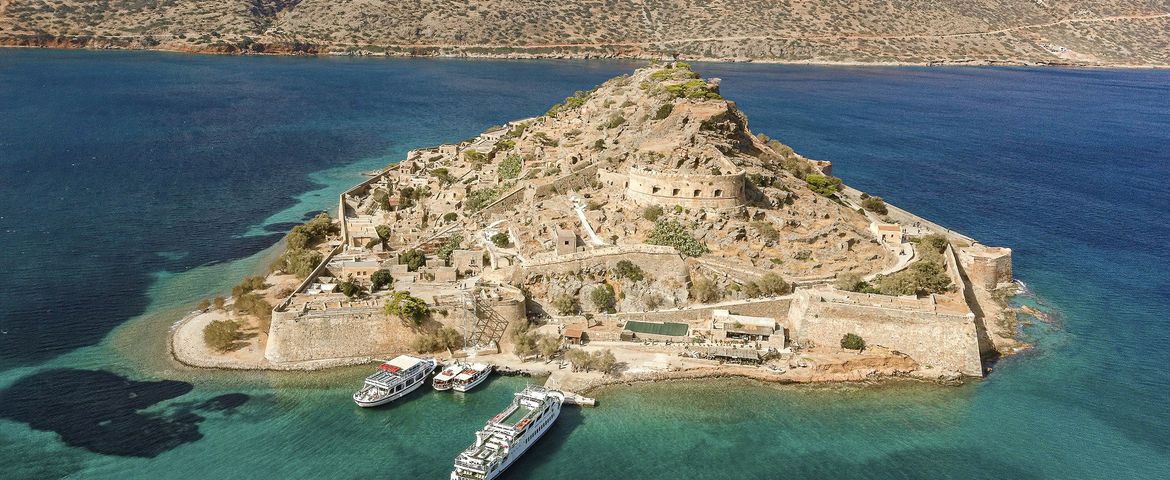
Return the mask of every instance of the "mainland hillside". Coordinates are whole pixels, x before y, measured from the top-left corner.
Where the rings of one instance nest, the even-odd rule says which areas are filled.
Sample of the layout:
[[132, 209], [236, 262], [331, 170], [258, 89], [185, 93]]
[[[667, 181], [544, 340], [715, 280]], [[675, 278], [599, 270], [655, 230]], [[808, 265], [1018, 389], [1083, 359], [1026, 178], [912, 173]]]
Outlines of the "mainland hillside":
[[1170, 0], [712, 0], [593, 0], [568, 2], [468, 0], [0, 0], [0, 45], [96, 48], [136, 48], [219, 53], [270, 53], [481, 56], [486, 57], [677, 57], [694, 59], [817, 62], [993, 63], [1103, 65], [1170, 65]]

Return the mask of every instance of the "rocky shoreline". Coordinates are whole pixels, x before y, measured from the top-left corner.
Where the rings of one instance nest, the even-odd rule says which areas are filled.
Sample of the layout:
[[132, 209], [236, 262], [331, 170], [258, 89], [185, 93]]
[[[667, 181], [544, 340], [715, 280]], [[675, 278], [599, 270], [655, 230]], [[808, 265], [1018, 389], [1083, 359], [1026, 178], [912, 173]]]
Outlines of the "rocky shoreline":
[[[234, 48], [210, 46], [203, 48], [180, 48], [152, 47], [91, 39], [78, 41], [67, 38], [34, 39], [10, 38], [0, 38], [0, 48], [123, 51], [141, 51], [206, 55], [253, 56], [352, 57], [413, 58], [511, 60], [637, 60], [646, 61], [661, 60], [664, 55], [640, 52], [588, 53], [575, 53], [537, 54], [520, 51], [505, 53], [462, 52], [457, 53], [423, 54], [404, 52], [386, 52], [356, 51], [348, 52], [326, 51], [318, 47], [300, 46], [273, 46], [262, 51], [242, 50]], [[1010, 59], [996, 60], [968, 59], [946, 59], [914, 62], [877, 60], [871, 61], [858, 60], [850, 61], [813, 59], [737, 58], [677, 55], [677, 59], [686, 61], [712, 63], [745, 63], [789, 65], [849, 66], [898, 67], [1039, 67], [1105, 69], [1170, 69], [1170, 64], [1140, 64], [1073, 62], [1042, 62]]]

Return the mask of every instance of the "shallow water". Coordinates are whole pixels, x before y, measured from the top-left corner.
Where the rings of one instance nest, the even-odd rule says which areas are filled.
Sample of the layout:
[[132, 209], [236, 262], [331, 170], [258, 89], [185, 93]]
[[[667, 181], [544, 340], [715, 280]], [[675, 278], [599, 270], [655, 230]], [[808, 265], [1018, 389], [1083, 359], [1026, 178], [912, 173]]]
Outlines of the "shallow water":
[[[539, 114], [558, 99], [637, 66], [620, 62], [250, 58], [0, 49], [0, 192], [0, 368], [0, 456], [6, 478], [322, 478], [441, 478], [481, 423], [502, 408], [526, 379], [500, 378], [466, 396], [421, 391], [391, 408], [361, 411], [347, 399], [366, 369], [350, 368], [320, 373], [210, 373], [180, 368], [163, 358], [165, 330], [199, 299], [225, 292], [241, 276], [262, 268], [280, 231], [318, 210], [331, 209], [339, 191], [413, 147], [458, 140], [510, 119]], [[598, 409], [567, 409], [555, 428], [510, 473], [510, 478], [773, 478], [792, 475], [817, 478], [1159, 478], [1170, 477], [1170, 414], [1166, 408], [1170, 297], [1170, 221], [1170, 74], [1159, 71], [957, 68], [860, 68], [763, 65], [698, 65], [702, 74], [723, 78], [723, 93], [748, 114], [753, 130], [778, 138], [810, 157], [830, 160], [845, 182], [984, 241], [1014, 248], [1016, 276], [1059, 318], [1026, 328], [1035, 350], [1000, 363], [986, 380], [958, 387], [911, 384], [809, 388], [728, 381], [653, 384], [602, 390]]]

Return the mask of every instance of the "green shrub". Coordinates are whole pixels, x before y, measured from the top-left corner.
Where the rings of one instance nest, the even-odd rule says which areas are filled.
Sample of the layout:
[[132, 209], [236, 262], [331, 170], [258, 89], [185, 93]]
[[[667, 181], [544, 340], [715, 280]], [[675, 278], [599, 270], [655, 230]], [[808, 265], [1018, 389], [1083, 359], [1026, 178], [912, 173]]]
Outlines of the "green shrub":
[[420, 298], [412, 296], [409, 292], [403, 291], [396, 291], [391, 298], [386, 301], [384, 309], [387, 316], [395, 316], [401, 319], [410, 321], [416, 325], [420, 325], [430, 316], [430, 310], [425, 301]]
[[831, 196], [835, 194], [842, 182], [838, 177], [830, 177], [818, 174], [810, 174], [803, 177], [812, 191], [823, 196]]
[[265, 278], [261, 276], [248, 276], [243, 279], [240, 284], [237, 285], [232, 288], [232, 296], [237, 297], [255, 290], [262, 289], [265, 287]]
[[380, 269], [371, 274], [371, 284], [372, 282], [371, 290], [378, 290], [386, 286], [390, 285], [393, 281], [392, 275], [390, 271], [385, 269]]
[[780, 237], [779, 233], [771, 223], [766, 221], [756, 221], [751, 224], [752, 226], [762, 238], [768, 241], [774, 242], [778, 241]]
[[463, 241], [463, 236], [460, 234], [454, 234], [444, 242], [444, 244], [440, 246], [436, 252], [436, 256], [443, 261], [445, 265], [449, 264], [453, 251], [459, 248]]
[[590, 367], [603, 373], [610, 374], [614, 373], [617, 363], [616, 358], [610, 349], [603, 350], [595, 351], [590, 355]]
[[360, 285], [350, 280], [339, 282], [338, 288], [346, 297], [351, 298], [361, 295], [364, 291], [364, 288]]
[[464, 158], [474, 166], [477, 167], [481, 166], [486, 163], [487, 163], [488, 159], [486, 154], [473, 150], [464, 150]]
[[307, 277], [316, 267], [321, 262], [322, 258], [321, 254], [313, 250], [298, 249], [287, 251], [279, 257], [274, 266], [277, 270], [294, 275], [302, 279]]
[[773, 272], [767, 273], [757, 282], [761, 292], [766, 295], [783, 295], [791, 292], [791, 287], [781, 276]]
[[626, 123], [626, 119], [622, 115], [618, 114], [614, 114], [606, 120], [607, 121], [601, 125], [606, 129], [611, 129], [616, 128]]
[[502, 231], [496, 233], [492, 235], [491, 240], [497, 247], [504, 248], [511, 244], [509, 236], [507, 232]]
[[834, 284], [837, 289], [845, 291], [860, 292], [869, 284], [862, 279], [861, 275], [853, 272], [846, 272], [838, 276]]
[[499, 178], [503, 180], [515, 178], [520, 174], [522, 168], [523, 158], [519, 155], [508, 155], [500, 164], [498, 171]]
[[580, 310], [580, 305], [576, 296], [567, 293], [563, 293], [555, 298], [552, 302], [553, 307], [555, 308], [559, 315], [576, 315]]
[[476, 211], [492, 203], [498, 198], [501, 193], [501, 189], [498, 185], [496, 188], [490, 188], [475, 190], [469, 193], [464, 201], [464, 209], [471, 211]]
[[442, 327], [433, 334], [426, 334], [416, 337], [414, 341], [414, 347], [417, 352], [422, 353], [429, 353], [437, 351], [446, 350], [453, 351], [463, 347], [463, 339], [461, 334], [455, 329], [448, 327]]
[[609, 313], [613, 313], [615, 300], [613, 287], [607, 284], [603, 284], [594, 288], [590, 293], [590, 299], [597, 309]]
[[661, 216], [664, 212], [662, 207], [657, 205], [653, 205], [645, 208], [642, 213], [642, 217], [647, 220], [652, 221], [657, 221]]
[[717, 93], [704, 81], [700, 79], [693, 79], [679, 84], [665, 85], [665, 91], [670, 94], [679, 98], [702, 99], [722, 99], [721, 95]]
[[938, 261], [933, 261], [924, 259], [914, 263], [905, 269], [890, 275], [882, 276], [876, 279], [877, 288], [880, 293], [886, 295], [924, 295], [947, 292], [952, 288], [951, 279], [947, 274], [944, 265]]
[[862, 350], [867, 346], [863, 338], [853, 333], [847, 333], [841, 338], [840, 344], [842, 348], [852, 350]]
[[203, 329], [203, 338], [206, 345], [217, 351], [224, 352], [236, 349], [243, 346], [237, 343], [245, 338], [240, 330], [238, 322], [227, 320], [218, 320], [210, 323]]
[[695, 257], [701, 256], [709, 251], [706, 246], [701, 243], [690, 234], [678, 221], [671, 219], [658, 219], [647, 238], [646, 243], [656, 245], [672, 246], [682, 254], [686, 256]]
[[699, 276], [692, 281], [690, 292], [692, 299], [699, 303], [713, 303], [721, 298], [722, 293], [711, 279], [703, 276]]
[[402, 254], [399, 259], [399, 264], [406, 264], [408, 271], [413, 272], [417, 271], [422, 266], [426, 264], [426, 257], [422, 252], [416, 249], [411, 249]]
[[454, 221], [458, 219], [458, 214], [455, 212], [448, 212], [442, 217], [443, 221], [449, 223]]
[[659, 107], [653, 117], [654, 120], [661, 120], [667, 118], [673, 110], [673, 104], [667, 103]]
[[644, 272], [639, 266], [628, 260], [620, 260], [615, 266], [614, 274], [619, 278], [625, 278], [635, 282], [643, 280], [644, 276]]
[[882, 215], [888, 214], [887, 206], [881, 197], [871, 196], [867, 198], [864, 198], [861, 202], [862, 207], [866, 210]]
[[917, 240], [917, 244], [921, 249], [941, 253], [945, 252], [947, 245], [948, 247], [949, 242], [945, 236], [938, 234], [931, 234], [922, 237]]

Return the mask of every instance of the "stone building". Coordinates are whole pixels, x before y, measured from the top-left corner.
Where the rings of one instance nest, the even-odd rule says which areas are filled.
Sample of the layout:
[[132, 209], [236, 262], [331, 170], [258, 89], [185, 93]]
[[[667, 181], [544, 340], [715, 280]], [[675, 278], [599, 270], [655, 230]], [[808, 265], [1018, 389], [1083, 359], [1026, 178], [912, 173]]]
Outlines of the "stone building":
[[959, 261], [971, 282], [989, 290], [996, 288], [999, 284], [1012, 282], [1011, 248], [1001, 247], [991, 247], [980, 244], [976, 244], [971, 246], [959, 248], [958, 255]]
[[680, 205], [690, 208], [721, 208], [734, 207], [745, 203], [745, 176], [742, 171], [732, 174], [720, 175], [689, 173], [663, 173], [633, 166], [629, 171], [625, 192], [627, 198], [639, 204], [669, 206]]
[[871, 232], [877, 240], [883, 244], [892, 245], [898, 245], [904, 242], [904, 237], [902, 229], [900, 225], [895, 223], [887, 223], [875, 222], [870, 225]]

